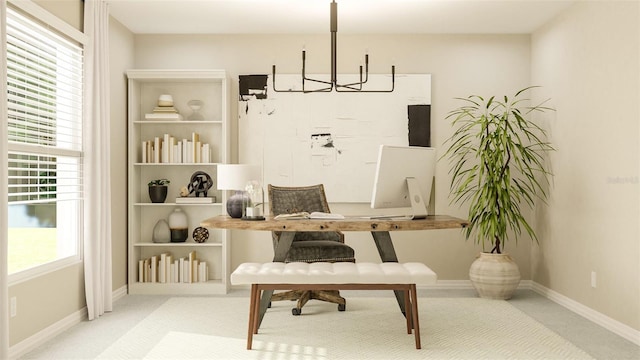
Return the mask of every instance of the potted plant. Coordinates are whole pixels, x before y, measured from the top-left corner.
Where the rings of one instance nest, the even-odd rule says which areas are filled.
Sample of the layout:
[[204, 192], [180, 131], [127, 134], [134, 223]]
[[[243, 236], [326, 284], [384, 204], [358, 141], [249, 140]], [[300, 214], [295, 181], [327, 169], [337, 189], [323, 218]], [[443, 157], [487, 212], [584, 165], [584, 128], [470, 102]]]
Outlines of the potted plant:
[[163, 203], [167, 196], [167, 190], [168, 190], [167, 186], [171, 182], [167, 179], [158, 179], [148, 182], [148, 191], [150, 199], [152, 203]]
[[[469, 203], [468, 226], [465, 233], [467, 239], [472, 236], [483, 245], [483, 251], [470, 267], [470, 280], [481, 298], [510, 299], [520, 280], [518, 265], [503, 251], [506, 241], [512, 237], [517, 241], [523, 230], [534, 240], [538, 241], [536, 234], [523, 215], [523, 206], [533, 207], [537, 199], [546, 200], [550, 172], [545, 161], [545, 153], [554, 149], [546, 140], [546, 131], [529, 118], [532, 113], [554, 110], [545, 106], [546, 101], [534, 106], [529, 106], [529, 99], [523, 96], [532, 86], [519, 91], [511, 98], [505, 96], [501, 99], [494, 96], [487, 98], [476, 95], [457, 99], [464, 103], [449, 113], [446, 119], [451, 119], [455, 132], [444, 144], [449, 144], [443, 157], [449, 157], [451, 180], [450, 186], [452, 203]], [[491, 245], [490, 253], [485, 251], [487, 243]]]

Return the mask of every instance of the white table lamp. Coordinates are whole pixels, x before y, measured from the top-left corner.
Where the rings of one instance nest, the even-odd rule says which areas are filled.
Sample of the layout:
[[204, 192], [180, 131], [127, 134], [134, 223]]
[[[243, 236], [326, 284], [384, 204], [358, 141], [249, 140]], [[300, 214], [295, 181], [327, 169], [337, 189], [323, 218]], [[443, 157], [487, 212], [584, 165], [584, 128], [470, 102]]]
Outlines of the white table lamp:
[[243, 200], [245, 188], [249, 181], [261, 180], [261, 168], [259, 165], [237, 164], [221, 164], [217, 166], [217, 188], [220, 190], [233, 190], [237, 192], [226, 200], [227, 214], [233, 218], [241, 218], [243, 214]]

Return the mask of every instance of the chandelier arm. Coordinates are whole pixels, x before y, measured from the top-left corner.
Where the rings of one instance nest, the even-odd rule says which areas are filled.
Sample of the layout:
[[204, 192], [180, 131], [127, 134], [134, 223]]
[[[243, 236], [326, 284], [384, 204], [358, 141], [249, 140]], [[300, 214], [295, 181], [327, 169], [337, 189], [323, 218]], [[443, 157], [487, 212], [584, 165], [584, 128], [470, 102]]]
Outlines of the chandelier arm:
[[[333, 84], [330, 82], [319, 80], [314, 79], [306, 77], [305, 72], [304, 55], [303, 57], [303, 61], [302, 84], [302, 90], [289, 89], [285, 90], [277, 89], [275, 84], [276, 74], [276, 67], [274, 64], [272, 67], [272, 84], [274, 92], [286, 92], [301, 93], [324, 92], [330, 92], [333, 88]], [[327, 84], [332, 86], [317, 89], [309, 90], [305, 89], [305, 80], [308, 81]]]
[[[363, 85], [367, 82], [368, 77], [368, 73], [366, 76], [365, 80], [363, 82], [362, 71], [362, 66], [360, 66], [359, 69], [359, 73], [360, 81], [358, 82], [343, 84], [338, 84], [336, 81], [336, 87], [350, 88], [356, 90], [362, 90]], [[353, 87], [357, 85], [357, 88]]]
[[276, 80], [275, 82], [276, 76], [276, 65], [272, 65], [272, 85], [274, 92], [298, 92], [302, 93], [304, 91], [302, 90], [295, 90], [291, 89], [285, 90], [280, 90], [276, 88]]
[[362, 89], [363, 85], [367, 83], [368, 81], [369, 66], [368, 65], [368, 54], [369, 53], [365, 54], [365, 77], [363, 81], [362, 76], [362, 64], [360, 67], [360, 82], [358, 82], [347, 84], [336, 84], [336, 86], [343, 87], [351, 87], [354, 85], [359, 85], [359, 88]]
[[351, 92], [374, 93], [386, 93], [393, 92], [395, 88], [395, 66], [392, 66], [391, 71], [391, 88], [386, 90], [360, 90], [347, 85], [342, 85], [336, 84], [336, 92]]
[[329, 87], [322, 88], [310, 90], [306, 90], [303, 85], [303, 88], [301, 92], [307, 93], [318, 92], [329, 92], [333, 90], [333, 84], [330, 82], [314, 79], [305, 77], [305, 80], [313, 82], [325, 84], [330, 85]]

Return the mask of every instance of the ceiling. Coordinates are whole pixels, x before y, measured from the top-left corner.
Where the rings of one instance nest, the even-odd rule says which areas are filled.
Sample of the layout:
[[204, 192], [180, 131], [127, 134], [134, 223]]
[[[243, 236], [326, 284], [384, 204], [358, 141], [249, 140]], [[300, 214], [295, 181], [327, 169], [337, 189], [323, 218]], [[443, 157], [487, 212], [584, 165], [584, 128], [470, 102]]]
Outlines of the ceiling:
[[[338, 33], [357, 34], [440, 34], [444, 33], [457, 34], [526, 34], [531, 33], [578, 0], [338, 0]], [[108, 0], [111, 15], [134, 33], [143, 34], [320, 34], [329, 32], [329, 22], [330, 0]]]

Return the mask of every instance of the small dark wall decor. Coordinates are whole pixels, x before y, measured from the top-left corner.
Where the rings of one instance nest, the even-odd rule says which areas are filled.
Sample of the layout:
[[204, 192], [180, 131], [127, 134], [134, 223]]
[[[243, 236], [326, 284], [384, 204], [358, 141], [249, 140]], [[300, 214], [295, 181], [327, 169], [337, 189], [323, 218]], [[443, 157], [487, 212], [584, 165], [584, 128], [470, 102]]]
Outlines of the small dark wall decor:
[[268, 75], [239, 75], [239, 101], [246, 101], [253, 97], [257, 99], [267, 99], [267, 83]]
[[431, 146], [430, 137], [430, 105], [408, 105], [408, 138], [409, 146], [416, 146], [429, 147]]

